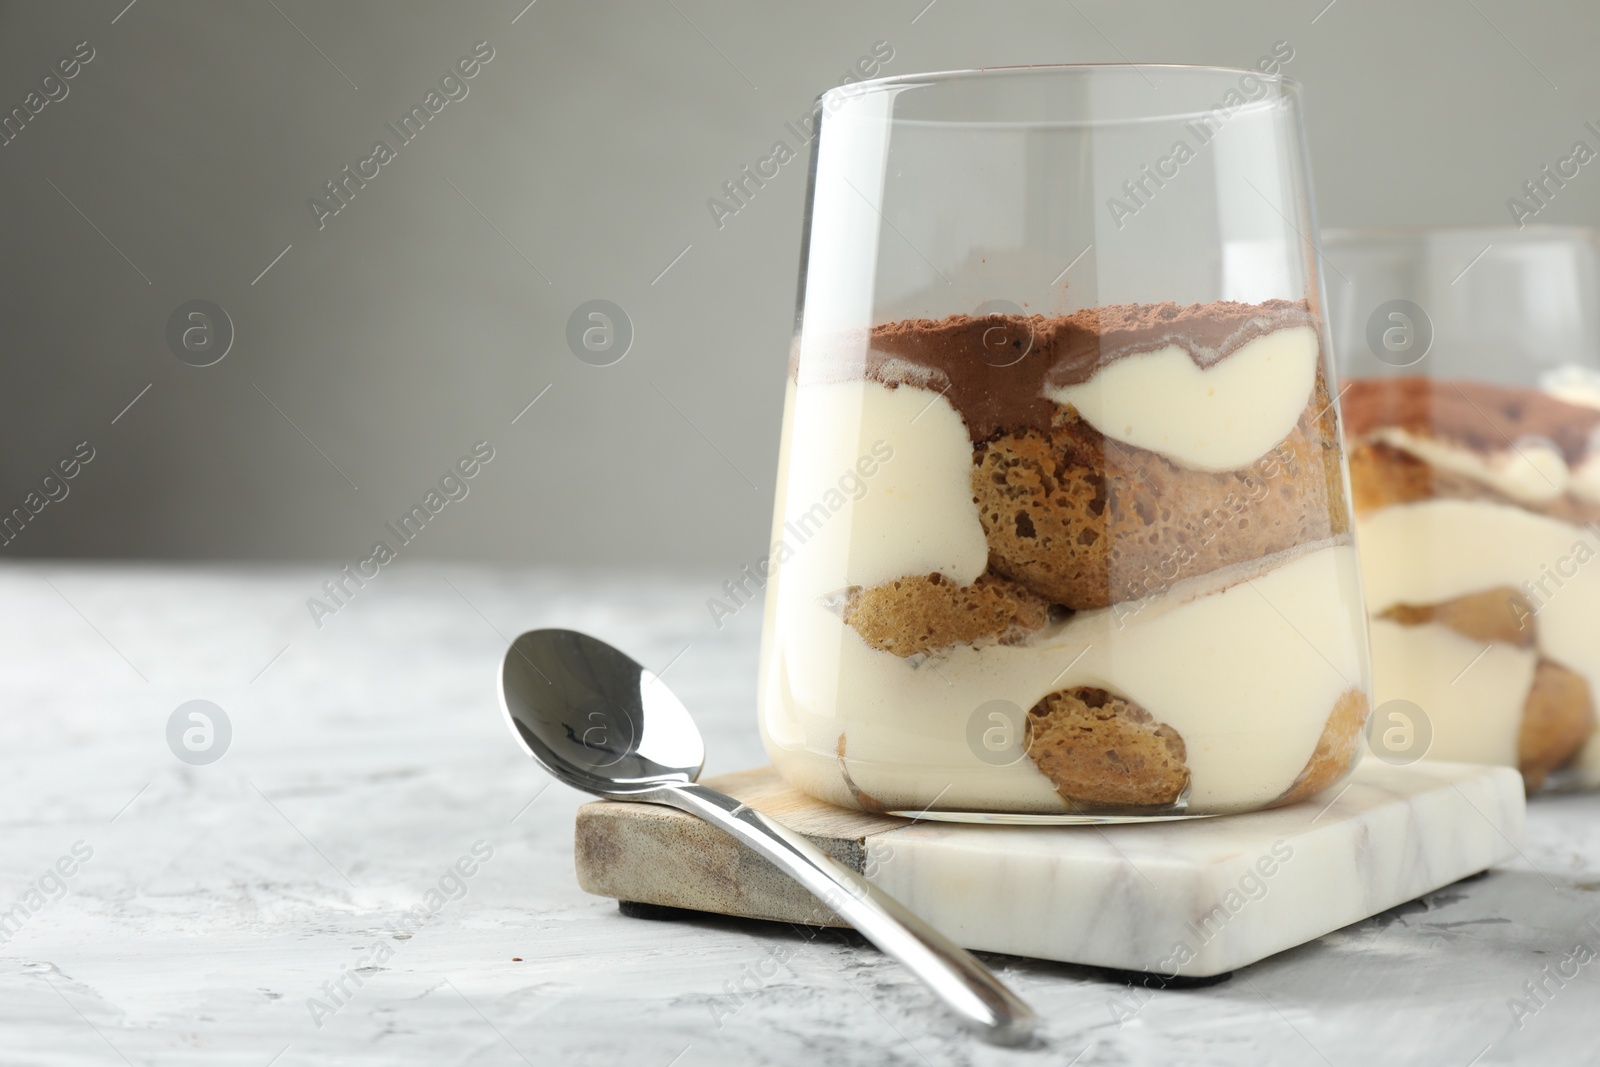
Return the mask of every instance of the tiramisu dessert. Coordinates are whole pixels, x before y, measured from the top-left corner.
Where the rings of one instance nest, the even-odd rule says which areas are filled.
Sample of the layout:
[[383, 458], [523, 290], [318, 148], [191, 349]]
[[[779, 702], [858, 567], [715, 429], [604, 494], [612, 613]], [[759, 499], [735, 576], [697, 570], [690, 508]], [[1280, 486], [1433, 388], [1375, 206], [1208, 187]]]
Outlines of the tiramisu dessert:
[[833, 803], [869, 809], [1016, 812], [1226, 813], [1304, 799], [1340, 780], [1358, 758], [1368, 708], [1366, 647], [1337, 424], [1315, 318], [1306, 302], [1113, 305], [1062, 315], [966, 315], [889, 322], [852, 336], [804, 337], [791, 366], [767, 598], [761, 686], [763, 732], [773, 762], [794, 785]]
[[1600, 410], [1533, 389], [1419, 377], [1353, 381], [1343, 399], [1352, 481], [1372, 635], [1376, 702], [1402, 698], [1421, 708], [1432, 726], [1430, 757], [1518, 766], [1531, 790], [1562, 768], [1588, 784], [1600, 782], [1600, 741], [1596, 740], [1595, 695], [1600, 692], [1600, 563]]

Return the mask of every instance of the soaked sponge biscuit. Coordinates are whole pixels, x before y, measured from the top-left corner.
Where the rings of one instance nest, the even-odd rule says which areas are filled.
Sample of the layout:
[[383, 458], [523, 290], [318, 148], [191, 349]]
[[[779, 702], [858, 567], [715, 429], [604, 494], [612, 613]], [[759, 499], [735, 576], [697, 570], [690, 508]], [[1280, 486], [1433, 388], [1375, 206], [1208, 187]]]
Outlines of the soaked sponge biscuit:
[[1174, 728], [1158, 722], [1140, 705], [1097, 687], [1074, 687], [1049, 694], [1028, 711], [1028, 754], [1068, 804], [1127, 807], [1164, 807], [1177, 802], [1190, 780], [1184, 741]]
[[1337, 699], [1311, 757], [1289, 790], [1276, 804], [1282, 805], [1294, 803], [1313, 796], [1339, 781], [1353, 768], [1363, 752], [1362, 738], [1369, 712], [1369, 702], [1363, 690], [1353, 688], [1346, 691]]
[[1367, 440], [1353, 443], [1347, 452], [1355, 514], [1363, 517], [1383, 507], [1434, 499], [1481, 500], [1514, 506], [1575, 525], [1583, 525], [1600, 521], [1600, 505], [1581, 500], [1568, 493], [1538, 503], [1512, 499], [1471, 477], [1434, 466], [1389, 443]]
[[1519, 767], [1529, 791], [1539, 788], [1548, 774], [1568, 763], [1585, 744], [1595, 725], [1595, 711], [1589, 686], [1583, 676], [1550, 660], [1542, 659], [1538, 663], [1532, 685], [1525, 703], [1518, 745]]
[[971, 485], [990, 551], [989, 571], [1016, 581], [1050, 602], [1076, 609], [1100, 608], [1159, 592], [1173, 582], [1344, 533], [1348, 530], [1336, 428], [1322, 381], [1294, 430], [1280, 445], [1250, 467], [1223, 473], [1182, 468], [1157, 454], [1108, 440], [1069, 408], [1060, 409], [1049, 432], [1030, 429], [994, 437], [976, 448]]
[[1536, 636], [1533, 622], [1535, 611], [1524, 595], [1513, 587], [1505, 586], [1466, 595], [1441, 603], [1429, 605], [1397, 604], [1377, 616], [1407, 626], [1437, 622], [1464, 636], [1480, 641], [1504, 643], [1521, 649], [1534, 646]]
[[929, 574], [895, 579], [875, 587], [852, 589], [845, 598], [843, 618], [872, 647], [902, 657], [928, 653], [957, 644], [983, 645], [1014, 642], [1043, 627], [1049, 618], [1049, 602], [1010, 581], [985, 574], [965, 587], [936, 572]]

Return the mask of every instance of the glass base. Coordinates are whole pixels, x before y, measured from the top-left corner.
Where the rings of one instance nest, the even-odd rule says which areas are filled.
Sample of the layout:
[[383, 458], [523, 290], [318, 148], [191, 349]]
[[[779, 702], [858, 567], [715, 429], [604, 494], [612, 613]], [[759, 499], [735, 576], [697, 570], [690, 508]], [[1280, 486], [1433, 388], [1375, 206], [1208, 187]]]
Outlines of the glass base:
[[890, 811], [885, 814], [920, 821], [975, 824], [1040, 826], [1101, 825], [1166, 822], [1213, 818], [1218, 816], [1211, 814], [1167, 814], [1161, 815], [1053, 813], [1013, 813], [938, 811]]

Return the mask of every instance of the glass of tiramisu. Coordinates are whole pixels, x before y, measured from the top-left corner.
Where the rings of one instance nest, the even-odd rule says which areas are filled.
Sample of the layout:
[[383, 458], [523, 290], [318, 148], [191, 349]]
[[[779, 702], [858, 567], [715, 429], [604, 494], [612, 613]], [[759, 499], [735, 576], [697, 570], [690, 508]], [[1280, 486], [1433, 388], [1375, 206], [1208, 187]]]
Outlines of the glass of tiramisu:
[[1252, 69], [1144, 66], [1034, 67], [894, 77], [835, 89], [820, 96], [769, 558], [759, 710], [767, 752], [789, 783], [820, 799], [860, 809], [979, 819], [1161, 818], [1247, 811], [1306, 799], [1341, 781], [1360, 754], [1369, 704], [1366, 641], [1333, 374], [1327, 351], [1298, 89], [1277, 70], [1293, 50], [1280, 43]]
[[1586, 228], [1509, 227], [1330, 231], [1326, 237], [1331, 318], [1346, 390], [1342, 400], [1372, 641], [1375, 707], [1371, 735], [1373, 753], [1395, 763], [1425, 757], [1517, 766], [1529, 787], [1600, 784], [1595, 698], [1600, 681], [1600, 500], [1600, 245]]

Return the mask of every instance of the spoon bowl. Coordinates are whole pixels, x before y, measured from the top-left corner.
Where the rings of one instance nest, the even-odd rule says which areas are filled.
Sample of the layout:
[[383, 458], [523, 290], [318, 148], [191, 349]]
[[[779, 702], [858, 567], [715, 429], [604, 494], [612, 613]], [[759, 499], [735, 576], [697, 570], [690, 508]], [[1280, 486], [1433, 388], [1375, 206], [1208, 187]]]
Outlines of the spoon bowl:
[[704, 742], [691, 716], [666, 685], [626, 654], [599, 639], [570, 630], [548, 629], [524, 633], [514, 641], [504, 658], [500, 679], [501, 702], [513, 732], [530, 756], [555, 777], [573, 787], [597, 795], [622, 798], [697, 780], [704, 763]]

